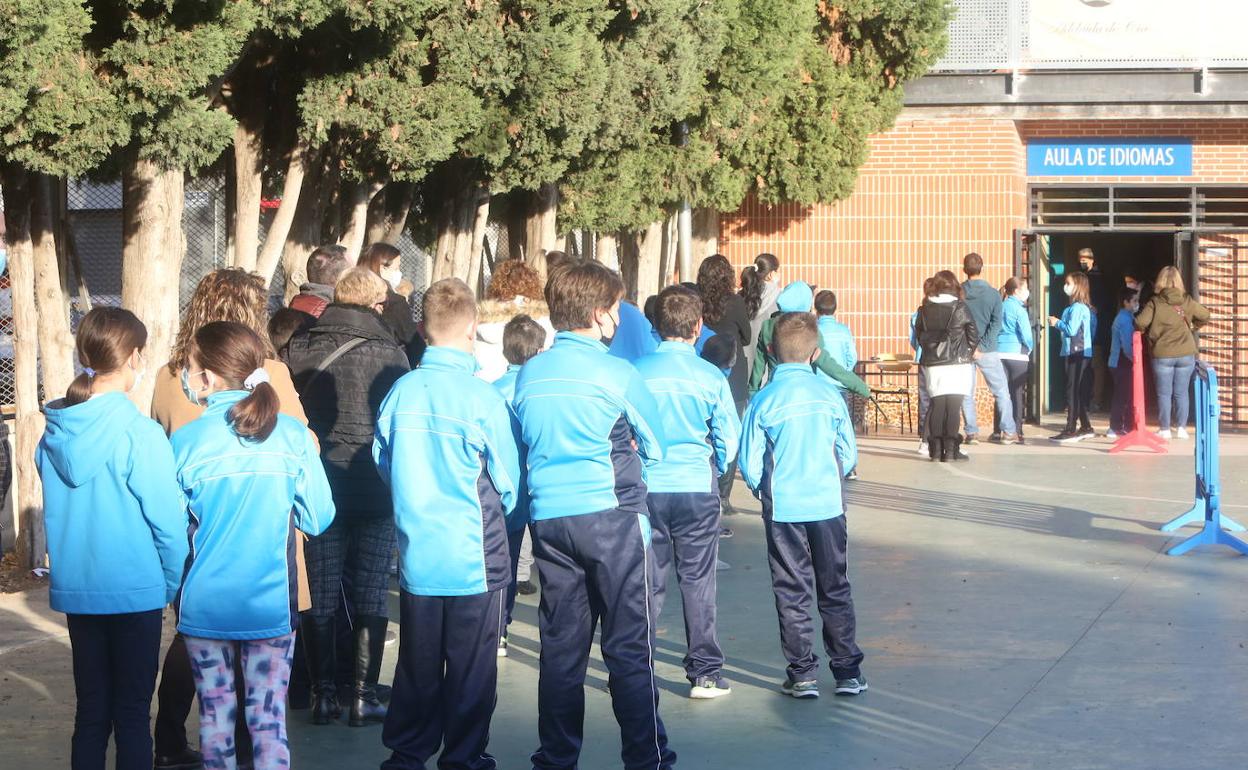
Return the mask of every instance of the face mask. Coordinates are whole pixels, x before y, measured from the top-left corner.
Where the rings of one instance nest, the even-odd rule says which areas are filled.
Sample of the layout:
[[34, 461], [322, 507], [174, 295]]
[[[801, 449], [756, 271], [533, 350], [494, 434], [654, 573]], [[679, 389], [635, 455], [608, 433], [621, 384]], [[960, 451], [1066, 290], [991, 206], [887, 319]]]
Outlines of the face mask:
[[181, 384], [183, 392], [187, 399], [194, 405], [199, 406], [201, 402], [197, 392], [192, 387], [190, 383], [190, 378], [191, 374], [188, 368], [184, 367], [181, 374]]
[[612, 320], [613, 324], [611, 333], [609, 335], [602, 330], [601, 324], [599, 324], [599, 329], [601, 336], [601, 340], [604, 345], [610, 347], [618, 331], [618, 326], [619, 322], [618, 317], [613, 317]]
[[139, 388], [143, 380], [146, 373], [146, 369], [140, 369], [135, 372], [135, 376], [133, 384], [126, 392], [133, 392]]
[[1075, 290], [1074, 284], [1064, 284], [1063, 289], [1064, 293], [1068, 296], [1072, 296]]
[[1129, 281], [1125, 284], [1127, 288], [1136, 291], [1138, 291], [1141, 285], [1137, 282]]
[[389, 284], [392, 289], [397, 291], [399, 285], [403, 279], [402, 272], [398, 267], [392, 268], [384, 268], [381, 273], [381, 277]]
[[1029, 292], [1024, 290], [1025, 291], [1017, 291], [1014, 296], [1022, 303], [1025, 304], [1029, 301]]

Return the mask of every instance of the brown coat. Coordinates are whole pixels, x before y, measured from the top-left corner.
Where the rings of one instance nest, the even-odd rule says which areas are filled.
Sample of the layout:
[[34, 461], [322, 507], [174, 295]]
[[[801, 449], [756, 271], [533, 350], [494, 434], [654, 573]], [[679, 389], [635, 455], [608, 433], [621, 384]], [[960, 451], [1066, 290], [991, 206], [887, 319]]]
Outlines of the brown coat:
[[[182, 390], [180, 374], [171, 373], [167, 364], [157, 369], [150, 416], [162, 425], [168, 436], [203, 414], [204, 407], [192, 404], [186, 397]], [[267, 359], [264, 366], [279, 397], [280, 411], [307, 425], [307, 419], [287, 366], [279, 360]], [[300, 547], [296, 549], [298, 584], [298, 610], [303, 611], [312, 608], [303, 549], [305, 538], [300, 532]]]

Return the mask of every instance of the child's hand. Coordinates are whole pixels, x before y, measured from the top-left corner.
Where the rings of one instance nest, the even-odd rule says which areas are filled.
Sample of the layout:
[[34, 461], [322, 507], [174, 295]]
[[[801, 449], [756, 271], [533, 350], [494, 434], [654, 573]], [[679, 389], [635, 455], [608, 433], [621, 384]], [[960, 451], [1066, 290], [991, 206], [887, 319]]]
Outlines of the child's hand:
[[1059, 321], [1059, 318], [1055, 316], [1049, 316], [1048, 321], [1050, 326], [1056, 326]]

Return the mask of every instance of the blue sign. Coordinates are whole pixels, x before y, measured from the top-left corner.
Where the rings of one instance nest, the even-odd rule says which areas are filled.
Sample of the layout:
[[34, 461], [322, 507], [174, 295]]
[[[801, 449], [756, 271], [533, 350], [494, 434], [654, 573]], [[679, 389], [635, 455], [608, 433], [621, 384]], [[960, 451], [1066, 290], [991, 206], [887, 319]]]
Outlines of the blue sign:
[[1190, 139], [1177, 138], [1105, 139], [1082, 139], [1055, 139], [1029, 142], [1027, 146], [1027, 172], [1029, 176], [1190, 176], [1192, 172], [1192, 144]]

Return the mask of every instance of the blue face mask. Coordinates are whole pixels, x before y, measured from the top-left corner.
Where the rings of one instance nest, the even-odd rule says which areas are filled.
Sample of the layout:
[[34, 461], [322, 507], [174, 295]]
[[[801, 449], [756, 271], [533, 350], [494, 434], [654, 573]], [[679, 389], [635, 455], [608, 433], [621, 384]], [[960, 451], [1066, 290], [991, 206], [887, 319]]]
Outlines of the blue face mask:
[[181, 372], [181, 385], [183, 392], [186, 397], [192, 404], [198, 406], [202, 404], [196, 391], [191, 387], [190, 380], [190, 373], [188, 368], [184, 367]]

